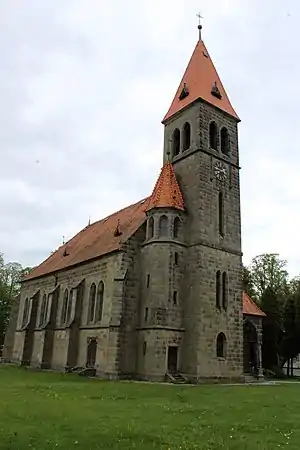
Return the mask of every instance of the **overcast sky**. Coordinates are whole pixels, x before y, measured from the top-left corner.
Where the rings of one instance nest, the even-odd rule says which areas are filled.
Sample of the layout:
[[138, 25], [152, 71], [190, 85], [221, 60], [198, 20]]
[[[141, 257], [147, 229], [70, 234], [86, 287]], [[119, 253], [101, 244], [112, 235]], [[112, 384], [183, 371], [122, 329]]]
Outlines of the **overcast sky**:
[[300, 157], [298, 137], [300, 126], [300, 57], [299, 44], [300, 5], [298, 0], [129, 0], [125, 2], [118, 0], [10, 0], [0, 2], [0, 146], [1, 150], [0, 209], [0, 252], [4, 253], [6, 261], [18, 261], [25, 265], [37, 265], [62, 243], [63, 236], [70, 238], [91, 220], [95, 221], [150, 194], [161, 167], [163, 128], [161, 121], [171, 102], [197, 40], [197, 11], [202, 8], [204, 40], [232, 102], [242, 121], [240, 125], [240, 152], [241, 156], [243, 248], [245, 264], [258, 253], [277, 252], [289, 261], [291, 275], [300, 273], [300, 184], [299, 179]]

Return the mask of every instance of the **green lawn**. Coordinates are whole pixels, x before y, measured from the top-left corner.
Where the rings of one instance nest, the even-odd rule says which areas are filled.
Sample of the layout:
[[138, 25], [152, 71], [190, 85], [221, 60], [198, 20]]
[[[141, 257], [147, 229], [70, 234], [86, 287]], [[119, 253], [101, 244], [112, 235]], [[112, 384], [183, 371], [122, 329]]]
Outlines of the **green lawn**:
[[116, 382], [82, 379], [76, 375], [54, 374], [0, 366], [0, 449], [13, 450], [34, 449], [38, 450], [51, 449], [114, 449], [118, 450], [141, 449], [162, 449], [166, 450], [199, 449], [273, 450], [279, 448], [300, 449], [300, 384], [289, 384], [278, 386], [191, 386], [153, 385], [141, 383]]

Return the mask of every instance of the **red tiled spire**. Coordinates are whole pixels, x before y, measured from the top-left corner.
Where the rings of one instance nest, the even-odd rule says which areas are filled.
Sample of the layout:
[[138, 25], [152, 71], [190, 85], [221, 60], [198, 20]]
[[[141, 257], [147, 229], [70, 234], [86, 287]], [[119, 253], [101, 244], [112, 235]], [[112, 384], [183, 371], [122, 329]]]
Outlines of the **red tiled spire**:
[[146, 211], [150, 210], [157, 207], [166, 207], [184, 210], [184, 203], [181, 191], [177, 181], [175, 172], [173, 167], [169, 160], [167, 160], [162, 169], [151, 196], [149, 199]]
[[202, 40], [199, 40], [197, 43], [191, 58], [182, 79], [172, 103], [162, 122], [164, 123], [175, 114], [195, 101], [201, 99], [213, 105], [229, 114], [238, 120], [240, 120], [233, 108], [231, 104], [220, 79], [212, 61]]

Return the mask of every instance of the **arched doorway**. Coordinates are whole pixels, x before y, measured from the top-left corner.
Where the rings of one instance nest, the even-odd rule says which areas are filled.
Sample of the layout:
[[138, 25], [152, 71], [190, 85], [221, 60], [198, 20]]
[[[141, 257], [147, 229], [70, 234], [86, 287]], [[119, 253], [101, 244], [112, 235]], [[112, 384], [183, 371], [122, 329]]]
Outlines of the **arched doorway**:
[[94, 368], [95, 366], [96, 361], [97, 345], [97, 341], [95, 338], [91, 338], [88, 343], [87, 352], [87, 359], [86, 366], [89, 368]]
[[244, 373], [249, 374], [257, 375], [259, 370], [258, 349], [258, 340], [257, 331], [255, 325], [248, 320], [244, 320], [243, 331], [243, 339], [244, 343], [243, 347], [244, 353]]

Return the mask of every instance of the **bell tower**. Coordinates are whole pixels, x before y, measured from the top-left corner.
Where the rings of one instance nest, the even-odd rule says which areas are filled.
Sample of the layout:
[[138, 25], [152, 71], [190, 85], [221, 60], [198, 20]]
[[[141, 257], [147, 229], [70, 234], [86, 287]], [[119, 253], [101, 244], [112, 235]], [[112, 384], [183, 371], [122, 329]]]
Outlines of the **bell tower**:
[[171, 105], [162, 122], [164, 126], [164, 161], [168, 159], [168, 151], [182, 193], [186, 210], [185, 229], [186, 255], [184, 280], [184, 291], [183, 322], [185, 331], [182, 352], [182, 371], [192, 378], [221, 377], [239, 378], [242, 374], [242, 322], [243, 318], [242, 301], [242, 273], [240, 191], [238, 137], [238, 123], [241, 121], [233, 108], [202, 38], [201, 31], [202, 27], [199, 23], [199, 38]]

